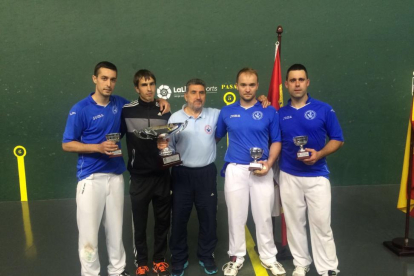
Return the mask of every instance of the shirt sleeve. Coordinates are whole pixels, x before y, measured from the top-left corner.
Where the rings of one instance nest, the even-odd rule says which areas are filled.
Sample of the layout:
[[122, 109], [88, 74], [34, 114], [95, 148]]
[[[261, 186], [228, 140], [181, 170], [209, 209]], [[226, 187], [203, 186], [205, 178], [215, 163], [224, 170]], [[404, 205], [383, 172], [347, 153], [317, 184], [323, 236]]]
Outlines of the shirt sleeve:
[[127, 128], [124, 115], [124, 109], [122, 109], [121, 120], [121, 138], [126, 134], [127, 130]]
[[276, 111], [275, 110], [274, 116], [271, 122], [270, 123], [270, 135], [271, 143], [277, 142], [281, 142], [281, 134], [279, 124], [279, 113]]
[[76, 141], [81, 142], [81, 137], [83, 132], [84, 124], [82, 118], [82, 110], [75, 105], [70, 111], [68, 117], [64, 133], [62, 142], [65, 143]]
[[218, 118], [216, 131], [215, 133], [215, 137], [218, 139], [220, 139], [226, 135], [227, 131], [227, 127], [224, 120], [224, 107], [223, 109], [220, 113]]
[[327, 110], [326, 119], [327, 117], [326, 123], [327, 135], [331, 141], [332, 140], [344, 141], [343, 133], [335, 112], [333, 108], [329, 106]]

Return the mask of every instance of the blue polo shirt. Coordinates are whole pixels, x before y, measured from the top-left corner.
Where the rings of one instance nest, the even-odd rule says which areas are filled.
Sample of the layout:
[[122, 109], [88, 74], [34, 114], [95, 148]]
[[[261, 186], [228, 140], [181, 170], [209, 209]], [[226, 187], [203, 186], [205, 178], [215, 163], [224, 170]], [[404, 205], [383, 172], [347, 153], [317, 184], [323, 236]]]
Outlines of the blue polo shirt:
[[280, 142], [281, 140], [279, 125], [279, 115], [274, 107], [270, 106], [264, 109], [259, 101], [253, 106], [246, 109], [240, 105], [240, 101], [227, 106], [222, 109], [218, 120], [216, 134], [216, 138], [223, 138], [228, 132], [229, 140], [229, 145], [225, 157], [226, 162], [242, 164], [248, 164], [254, 160], [250, 155], [250, 148], [255, 147], [259, 147], [264, 150], [264, 154], [260, 160], [267, 160], [269, 153], [269, 143]]
[[291, 100], [289, 100], [287, 105], [279, 109], [280, 121], [280, 125], [282, 137], [282, 149], [280, 161], [279, 160], [280, 169], [285, 172], [297, 176], [308, 177], [323, 176], [328, 178], [329, 174], [326, 158], [319, 159], [314, 165], [307, 165], [303, 162], [296, 159], [299, 146], [294, 145], [293, 137], [307, 135], [308, 141], [304, 148], [311, 148], [317, 151], [321, 150], [326, 145], [326, 139], [344, 141], [343, 134], [334, 110], [331, 106], [323, 102], [313, 99], [308, 93], [308, 98], [306, 105], [298, 109], [291, 106]]
[[169, 123], [178, 123], [188, 120], [188, 125], [183, 131], [176, 135], [172, 135], [170, 138], [170, 147], [179, 153], [183, 162], [183, 166], [196, 168], [197, 167], [204, 167], [214, 162], [216, 158], [216, 143], [214, 135], [220, 110], [213, 108], [209, 108], [203, 107], [201, 114], [196, 118], [185, 113], [184, 109], [186, 105], [184, 105], [182, 109], [172, 114], [168, 122]]
[[[105, 135], [111, 133], [120, 133], [121, 119], [121, 114], [123, 105], [130, 102], [119, 96], [110, 96], [110, 101], [107, 106], [100, 106], [92, 98], [93, 92], [88, 97], [75, 104], [70, 110], [63, 138], [63, 143], [76, 141], [87, 144], [99, 144], [107, 140]], [[79, 180], [83, 179], [94, 173], [109, 173], [120, 174], [124, 172], [126, 168], [122, 157], [109, 158], [109, 155], [98, 153], [78, 154], [77, 172], [77, 176]], [[121, 147], [119, 142], [119, 147]]]

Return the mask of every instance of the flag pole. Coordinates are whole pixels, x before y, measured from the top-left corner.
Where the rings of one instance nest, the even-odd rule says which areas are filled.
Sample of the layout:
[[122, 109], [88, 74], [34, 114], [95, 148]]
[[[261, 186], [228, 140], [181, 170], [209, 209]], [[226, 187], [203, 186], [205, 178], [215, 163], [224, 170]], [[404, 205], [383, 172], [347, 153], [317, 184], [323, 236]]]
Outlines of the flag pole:
[[409, 163], [409, 170], [407, 182], [407, 198], [406, 209], [405, 232], [404, 243], [400, 243], [399, 238], [393, 239], [393, 243], [397, 242], [398, 244], [399, 245], [404, 247], [409, 246], [409, 226], [410, 218], [411, 194], [413, 182], [413, 174], [412, 170], [413, 164], [413, 141], [414, 137], [413, 132], [413, 128], [411, 128], [410, 150]]
[[[395, 238], [391, 241], [384, 241], [383, 244], [385, 246], [394, 253], [399, 256], [410, 256], [414, 255], [414, 240], [409, 238], [410, 214], [411, 199], [412, 185], [414, 184], [413, 165], [413, 161], [414, 133], [414, 129], [412, 125], [411, 128], [410, 148], [409, 155], [408, 171], [407, 184], [407, 190], [406, 195], [407, 199], [406, 203], [405, 226], [405, 234], [404, 238], [400, 237]], [[413, 79], [412, 104], [414, 101], [414, 75]], [[413, 116], [413, 110], [411, 110], [411, 116]], [[412, 124], [412, 118], [410, 118], [410, 124]]]
[[[283, 211], [281, 214], [281, 227], [282, 245], [284, 247], [286, 247], [288, 243], [287, 238], [287, 234], [286, 223]], [[280, 25], [279, 25], [276, 30], [278, 42], [279, 43], [278, 48], [280, 61], [281, 59], [282, 39], [283, 27]], [[291, 256], [288, 252], [289, 257]]]
[[[277, 259], [280, 260], [288, 260], [293, 259], [289, 249], [288, 248], [287, 235], [286, 224], [283, 212], [282, 211], [280, 215], [281, 219], [281, 236], [282, 240], [280, 244], [276, 242], [276, 245], [278, 250]], [[276, 30], [277, 36], [278, 45], [277, 47], [279, 55], [279, 59], [281, 60], [281, 53], [283, 26], [279, 25]], [[275, 225], [275, 216], [272, 221], [273, 223], [273, 229]]]
[[283, 29], [281, 25], [279, 25], [276, 30], [276, 32], [278, 35], [279, 49], [279, 53], [281, 59], [281, 47], [282, 37]]

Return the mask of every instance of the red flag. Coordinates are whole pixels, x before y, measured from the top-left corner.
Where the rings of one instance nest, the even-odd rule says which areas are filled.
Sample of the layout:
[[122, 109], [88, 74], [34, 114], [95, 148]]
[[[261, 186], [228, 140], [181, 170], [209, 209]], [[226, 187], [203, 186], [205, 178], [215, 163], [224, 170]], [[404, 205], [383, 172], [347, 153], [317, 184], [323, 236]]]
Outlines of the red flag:
[[[279, 42], [276, 42], [275, 56], [274, 65], [271, 78], [268, 95], [268, 99], [274, 107], [278, 110], [283, 106], [283, 96], [282, 83], [281, 70], [280, 59], [279, 46]], [[282, 246], [286, 246], [288, 244], [287, 237], [287, 233], [286, 224], [283, 211], [282, 209], [281, 214], [281, 230]], [[277, 162], [275, 162], [274, 169], [275, 175], [279, 176], [279, 168]], [[275, 204], [281, 205], [280, 199], [280, 195], [275, 195]], [[275, 192], [280, 190], [279, 189], [275, 189]]]
[[268, 95], [268, 99], [274, 107], [278, 110], [279, 110], [279, 108], [283, 106], [283, 98], [282, 83], [281, 72], [280, 59], [279, 46], [279, 42], [276, 42], [275, 58], [274, 63]]

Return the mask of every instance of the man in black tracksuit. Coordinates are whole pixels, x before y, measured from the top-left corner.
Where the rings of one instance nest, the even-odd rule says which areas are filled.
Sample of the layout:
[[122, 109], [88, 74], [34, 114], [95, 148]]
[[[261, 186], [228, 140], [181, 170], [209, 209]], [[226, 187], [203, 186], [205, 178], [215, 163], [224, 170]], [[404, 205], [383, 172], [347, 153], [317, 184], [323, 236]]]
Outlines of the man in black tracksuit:
[[149, 203], [152, 201], [155, 216], [154, 239], [153, 271], [161, 276], [170, 275], [168, 271], [168, 265], [165, 261], [165, 255], [167, 248], [167, 234], [169, 230], [170, 222], [171, 199], [170, 194], [170, 173], [168, 169], [161, 169], [158, 162], [159, 154], [156, 140], [147, 140], [136, 137], [132, 130], [141, 130], [151, 126], [166, 125], [171, 114], [170, 111], [162, 116], [158, 104], [154, 99], [156, 90], [156, 78], [149, 70], [139, 70], [134, 77], [134, 82], [135, 88], [139, 96], [138, 100], [133, 101], [129, 104], [124, 105], [122, 112], [122, 121], [123, 133], [126, 132], [126, 136], [128, 152], [128, 169], [130, 173], [130, 194], [132, 206], [134, 229], [134, 234], [135, 254], [137, 270], [135, 275], [147, 275], [149, 270], [148, 265], [148, 250], [146, 240], [146, 233]]

